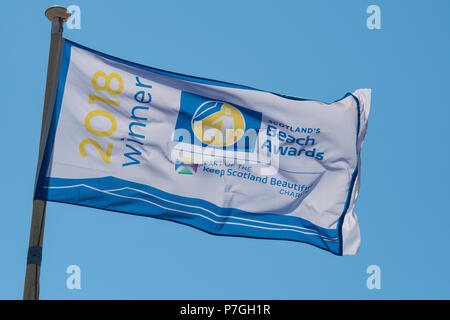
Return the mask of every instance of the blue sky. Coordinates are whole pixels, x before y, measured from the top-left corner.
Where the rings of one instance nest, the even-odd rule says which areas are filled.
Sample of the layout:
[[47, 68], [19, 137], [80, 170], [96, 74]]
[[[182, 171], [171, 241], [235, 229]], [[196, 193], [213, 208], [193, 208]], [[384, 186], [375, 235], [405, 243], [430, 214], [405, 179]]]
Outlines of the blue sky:
[[[355, 89], [368, 87], [373, 89], [371, 114], [362, 156], [362, 184], [356, 208], [362, 233], [362, 244], [358, 256], [339, 257], [305, 244], [292, 242], [215, 236], [171, 222], [55, 203], [48, 203], [41, 278], [41, 299], [413, 299], [450, 298], [450, 211], [447, 205], [449, 189], [448, 149], [448, 122], [450, 111], [447, 94], [449, 88], [450, 46], [448, 38], [449, 1], [236, 1], [131, 1], [59, 1], [64, 6], [75, 4], [81, 8], [81, 30], [65, 30], [65, 37], [97, 50], [135, 62], [172, 71], [242, 84], [275, 92], [327, 101], [332, 101]], [[2, 183], [0, 189], [2, 208], [0, 215], [0, 299], [18, 299], [22, 298], [28, 240], [50, 35], [50, 24], [43, 11], [55, 1], [2, 2], [0, 33], [3, 45], [0, 51], [3, 122], [0, 128], [3, 143], [0, 161]], [[81, 267], [82, 290], [67, 290], [65, 268], [74, 264]], [[366, 287], [367, 267], [375, 264], [381, 267], [381, 290], [370, 290]], [[366, 9], [371, 3], [381, 7], [381, 30], [368, 30]]]

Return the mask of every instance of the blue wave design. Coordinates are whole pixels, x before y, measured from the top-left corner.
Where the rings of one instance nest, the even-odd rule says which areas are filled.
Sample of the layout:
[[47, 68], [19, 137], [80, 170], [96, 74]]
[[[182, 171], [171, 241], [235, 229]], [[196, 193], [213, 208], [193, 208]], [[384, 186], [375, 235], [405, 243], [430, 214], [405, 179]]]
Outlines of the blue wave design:
[[230, 208], [221, 208], [201, 199], [187, 198], [169, 194], [155, 188], [112, 177], [90, 179], [65, 179], [55, 178], [47, 179], [47, 183], [39, 187], [36, 193], [37, 199], [68, 203], [133, 214], [141, 215], [183, 223], [210, 233], [219, 235], [242, 236], [256, 238], [282, 239], [309, 243], [337, 254], [339, 245], [337, 229], [327, 229], [321, 228], [305, 220], [295, 217], [270, 214], [254, 214]]

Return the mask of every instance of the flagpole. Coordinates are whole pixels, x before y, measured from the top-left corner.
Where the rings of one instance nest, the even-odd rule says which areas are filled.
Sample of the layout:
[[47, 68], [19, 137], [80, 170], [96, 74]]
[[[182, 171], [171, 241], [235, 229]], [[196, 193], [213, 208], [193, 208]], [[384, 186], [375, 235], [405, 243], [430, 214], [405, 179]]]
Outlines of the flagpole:
[[[45, 146], [50, 126], [51, 118], [56, 98], [56, 94], [63, 47], [63, 40], [62, 36], [63, 30], [63, 24], [71, 15], [66, 8], [58, 6], [53, 6], [48, 8], [45, 12], [46, 17], [52, 22], [51, 29], [51, 38], [48, 65], [44, 104], [41, 128], [40, 144], [39, 149], [38, 164], [36, 172], [35, 187], [43, 159]], [[45, 219], [46, 201], [42, 200], [33, 200], [33, 205], [30, 232], [28, 253], [23, 298], [25, 300], [39, 300], [39, 286], [40, 266], [41, 262]]]

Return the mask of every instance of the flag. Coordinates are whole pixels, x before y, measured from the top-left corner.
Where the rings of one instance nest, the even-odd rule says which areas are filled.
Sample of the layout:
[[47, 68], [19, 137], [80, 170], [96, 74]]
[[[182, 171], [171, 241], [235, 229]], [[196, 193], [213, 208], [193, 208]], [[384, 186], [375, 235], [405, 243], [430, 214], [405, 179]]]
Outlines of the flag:
[[360, 234], [354, 208], [359, 189], [361, 147], [365, 136], [370, 105], [370, 89], [357, 90], [332, 103], [286, 96], [241, 85], [170, 72], [134, 63], [105, 54], [65, 39], [56, 96], [43, 158], [39, 166], [34, 198], [150, 217], [181, 223], [217, 235], [288, 240], [307, 243], [339, 255], [355, 254], [359, 250]]

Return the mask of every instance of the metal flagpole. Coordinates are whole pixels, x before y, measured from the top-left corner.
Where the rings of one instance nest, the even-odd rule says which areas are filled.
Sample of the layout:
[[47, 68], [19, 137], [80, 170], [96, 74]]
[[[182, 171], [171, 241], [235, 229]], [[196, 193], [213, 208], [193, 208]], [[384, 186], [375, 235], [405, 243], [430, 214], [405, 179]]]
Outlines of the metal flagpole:
[[[63, 48], [63, 41], [62, 36], [63, 28], [63, 24], [71, 15], [66, 8], [58, 6], [54, 6], [47, 9], [45, 12], [46, 17], [52, 22], [51, 31], [51, 39], [47, 75], [44, 104], [41, 128], [41, 132], [38, 162], [35, 184], [36, 184], [43, 159], [44, 150], [49, 130], [55, 102], [60, 67]], [[39, 284], [40, 266], [42, 254], [46, 201], [40, 200], [33, 200], [32, 218], [31, 222], [28, 254], [23, 299], [26, 300], [39, 300]]]

